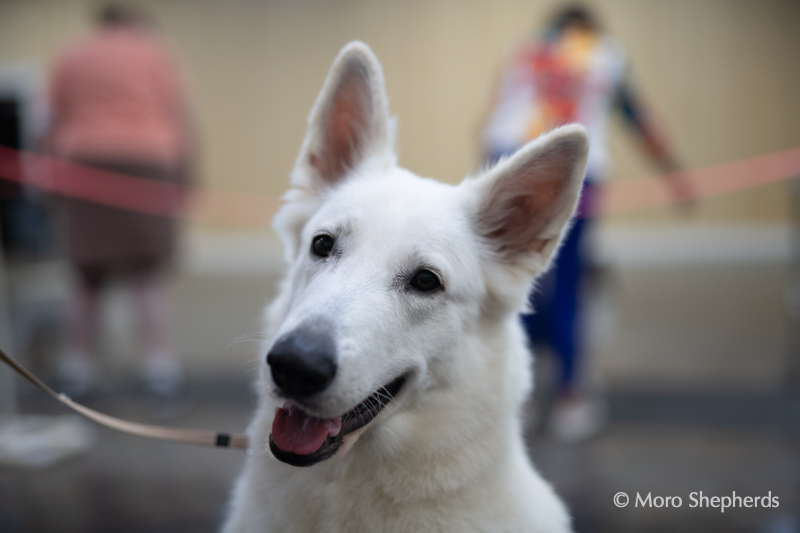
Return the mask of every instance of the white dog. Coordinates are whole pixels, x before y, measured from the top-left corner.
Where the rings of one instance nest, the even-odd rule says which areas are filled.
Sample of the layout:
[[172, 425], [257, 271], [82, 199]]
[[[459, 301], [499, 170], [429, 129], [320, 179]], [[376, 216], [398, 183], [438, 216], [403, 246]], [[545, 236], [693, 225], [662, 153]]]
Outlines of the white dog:
[[536, 140], [484, 173], [455, 187], [417, 176], [397, 165], [382, 68], [368, 46], [358, 42], [347, 45], [335, 60], [311, 114], [307, 135], [292, 175], [292, 186], [273, 224], [285, 242], [289, 273], [274, 304], [268, 307], [262, 401], [251, 427], [253, 453], [236, 485], [225, 532], [570, 532], [570, 519], [562, 503], [531, 465], [521, 436], [520, 407], [531, 386], [530, 356], [519, 320], [532, 280], [548, 267], [574, 211], [584, 173], [588, 139], [580, 126], [566, 126]]

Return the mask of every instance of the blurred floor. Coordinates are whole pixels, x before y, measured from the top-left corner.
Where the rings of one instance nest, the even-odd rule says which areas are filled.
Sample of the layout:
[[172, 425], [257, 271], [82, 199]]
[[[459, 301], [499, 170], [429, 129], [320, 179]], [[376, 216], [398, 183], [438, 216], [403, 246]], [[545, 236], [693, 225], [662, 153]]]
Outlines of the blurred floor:
[[[600, 436], [588, 443], [567, 447], [548, 440], [533, 442], [534, 460], [545, 477], [552, 481], [557, 491], [568, 501], [578, 532], [704, 532], [742, 533], [747, 532], [798, 532], [800, 504], [800, 432], [790, 433], [777, 428], [755, 430], [746, 426], [735, 427], [640, 420], [612, 421]], [[691, 508], [690, 493], [701, 491], [707, 496], [731, 496], [733, 492], [740, 496], [779, 496], [779, 507], [775, 509], [727, 509], [724, 513], [715, 508]], [[681, 508], [634, 508], [636, 493], [646, 499], [648, 492], [655, 496], [678, 496], [683, 499]], [[613, 503], [614, 494], [624, 491], [631, 499], [627, 508], [617, 508]]]
[[[648, 531], [789, 533], [800, 531], [800, 397], [781, 388], [787, 324], [783, 312], [784, 267], [778, 265], [629, 268], [614, 275], [599, 294], [592, 327], [596, 350], [595, 367], [603, 380], [612, 419], [600, 436], [580, 445], [562, 445], [543, 435], [528, 437], [537, 466], [567, 500], [579, 532], [620, 532]], [[235, 451], [210, 450], [145, 440], [98, 428], [98, 441], [90, 454], [40, 472], [0, 468], [0, 528], [1, 532], [216, 531], [232, 484], [244, 455]], [[248, 382], [261, 358], [253, 342], [230, 343], [241, 335], [256, 332], [262, 305], [274, 292], [275, 276], [181, 274], [174, 287], [177, 303], [176, 340], [189, 371], [190, 383], [178, 417], [168, 422], [177, 426], [236, 431], [244, 429], [254, 402]], [[103, 343], [109, 382], [88, 404], [100, 410], [137, 421], [158, 422], [157, 411], [139, 391], [130, 371], [136, 369], [135, 344], [124, 330], [129, 318], [112, 296], [108, 313], [111, 333]], [[710, 495], [778, 495], [778, 509], [689, 509], [689, 493], [695, 491]], [[678, 509], [616, 508], [611, 499], [618, 492], [682, 496], [684, 505]], [[64, 410], [38, 392], [21, 385], [21, 402], [25, 412], [62, 414]], [[46, 357], [40, 353], [31, 362], [47, 371]]]
[[595, 327], [597, 370], [613, 389], [682, 392], [738, 391], [743, 392], [772, 391], [782, 386], [785, 378], [789, 322], [785, 311], [784, 296], [787, 285], [786, 267], [779, 264], [750, 264], [700, 265], [665, 268], [629, 268], [611, 275], [612, 281], [602, 290], [596, 308], [592, 310]]

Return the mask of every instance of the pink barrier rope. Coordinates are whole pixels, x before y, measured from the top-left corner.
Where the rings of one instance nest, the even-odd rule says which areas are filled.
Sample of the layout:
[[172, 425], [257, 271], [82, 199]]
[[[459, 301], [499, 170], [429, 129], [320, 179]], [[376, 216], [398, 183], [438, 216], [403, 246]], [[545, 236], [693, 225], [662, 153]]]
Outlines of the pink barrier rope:
[[[49, 193], [148, 214], [241, 227], [265, 226], [280, 205], [280, 199], [273, 196], [227, 192], [156, 181], [92, 168], [44, 155], [23, 152], [0, 146], [0, 178], [40, 189]], [[751, 188], [800, 175], [800, 147], [738, 161], [698, 168], [684, 173], [691, 185], [696, 200]], [[667, 205], [675, 202], [662, 180], [656, 176], [631, 180], [610, 182], [602, 185], [598, 215], [603, 216]]]
[[252, 227], [266, 225], [280, 204], [279, 198], [269, 196], [217, 191], [158, 181], [88, 167], [45, 155], [23, 152], [0, 146], [0, 178], [33, 187], [49, 193], [142, 213], [236, 226]]
[[[791, 178], [800, 175], [800, 147], [742, 160], [693, 169], [682, 173], [689, 183], [695, 199], [702, 199], [743, 190]], [[675, 203], [661, 176], [610, 182], [602, 185], [600, 205], [597, 214], [601, 216], [645, 209]]]

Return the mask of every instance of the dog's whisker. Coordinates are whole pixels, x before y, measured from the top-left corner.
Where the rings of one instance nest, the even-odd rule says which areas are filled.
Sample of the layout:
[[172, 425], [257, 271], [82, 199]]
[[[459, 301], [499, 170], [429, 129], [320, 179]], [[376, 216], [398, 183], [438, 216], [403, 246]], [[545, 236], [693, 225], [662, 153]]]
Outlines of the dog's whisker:
[[267, 334], [263, 332], [253, 332], [240, 335], [231, 341], [225, 348], [226, 349], [238, 344], [245, 342], [262, 342], [268, 338]]
[[260, 365], [261, 364], [259, 360], [249, 360], [242, 363], [239, 367], [237, 373], [239, 377], [244, 378], [251, 374], [255, 374], [258, 370]]
[[[378, 396], [386, 399], [386, 403], [382, 404], [384, 408], [389, 402], [394, 400], [394, 396], [388, 391], [384, 388], [380, 389], [377, 393]], [[412, 414], [408, 410], [399, 403], [395, 402], [395, 405], [397, 405], [397, 408], [408, 414]]]

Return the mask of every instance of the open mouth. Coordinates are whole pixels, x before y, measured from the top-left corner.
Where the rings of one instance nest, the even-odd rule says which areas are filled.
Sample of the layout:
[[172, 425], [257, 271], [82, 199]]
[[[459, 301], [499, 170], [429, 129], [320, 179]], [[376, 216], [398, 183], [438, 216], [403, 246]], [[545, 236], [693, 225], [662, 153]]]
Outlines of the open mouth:
[[274, 456], [281, 461], [294, 466], [310, 466], [333, 456], [341, 446], [343, 437], [369, 424], [398, 393], [406, 380], [406, 376], [400, 376], [378, 390], [345, 414], [329, 419], [319, 418], [308, 415], [292, 402], [287, 402], [276, 411], [269, 440], [270, 449]]

